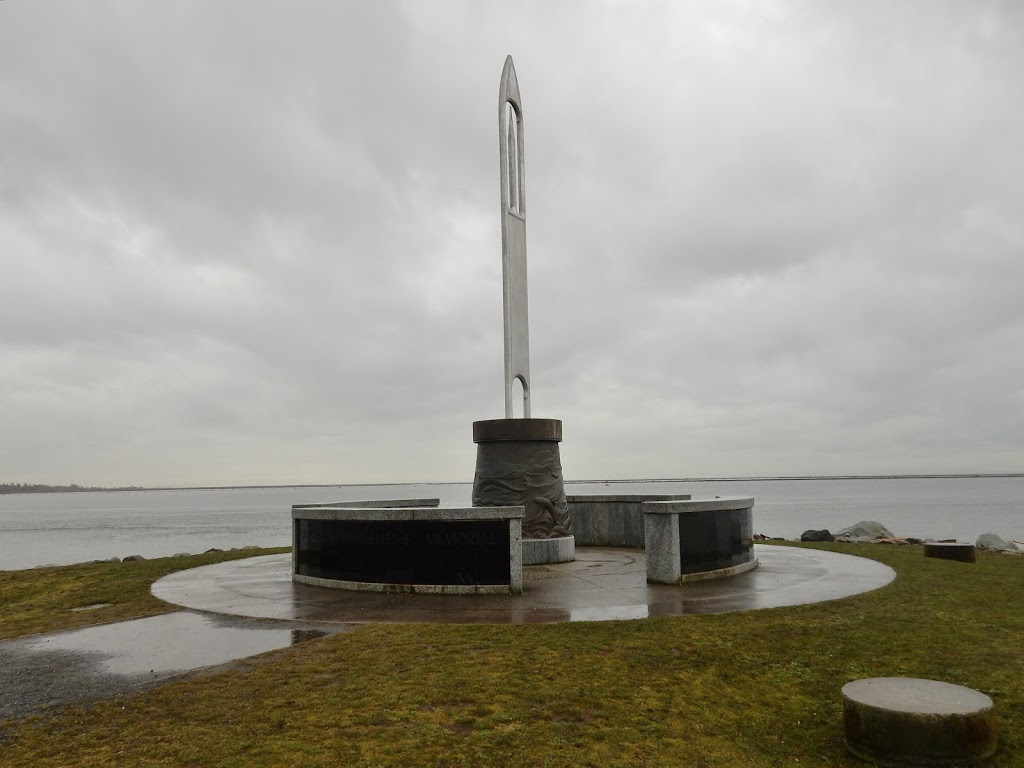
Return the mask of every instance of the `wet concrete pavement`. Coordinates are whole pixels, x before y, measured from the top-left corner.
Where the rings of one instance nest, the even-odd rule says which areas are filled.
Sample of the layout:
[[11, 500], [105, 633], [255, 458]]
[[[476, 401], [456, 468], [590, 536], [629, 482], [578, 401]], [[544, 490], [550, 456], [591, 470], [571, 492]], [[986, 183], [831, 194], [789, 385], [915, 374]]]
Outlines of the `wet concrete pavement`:
[[525, 567], [523, 595], [421, 595], [354, 592], [296, 584], [290, 580], [291, 554], [265, 556], [216, 564], [170, 574], [152, 585], [155, 596], [186, 609], [158, 616], [0, 642], [0, 720], [20, 717], [50, 705], [81, 702], [140, 690], [194, 670], [208, 668], [373, 622], [498, 623], [540, 623], [617, 620], [689, 614], [710, 614], [812, 603], [845, 597], [885, 586], [896, 576], [893, 570], [872, 560], [817, 550], [758, 545], [755, 549], [761, 565], [753, 571], [723, 579], [675, 586], [647, 584], [643, 550], [580, 547], [575, 563]]
[[336, 623], [326, 626], [208, 615], [187, 611], [177, 611], [162, 615], [0, 642], [0, 720], [20, 717], [48, 706], [88, 701], [144, 689], [197, 669], [212, 667], [345, 630], [349, 626]]
[[820, 602], [880, 588], [895, 578], [895, 571], [875, 561], [838, 553], [788, 547], [757, 545], [755, 549], [760, 563], [757, 569], [732, 577], [677, 586], [648, 584], [643, 550], [593, 547], [578, 548], [575, 562], [523, 568], [523, 595], [446, 595], [355, 592], [297, 584], [290, 580], [291, 554], [265, 556], [202, 567], [169, 575], [155, 583], [152, 592], [163, 600], [194, 609], [241, 616], [322, 622], [544, 623], [636, 619], [656, 616], [721, 613]]

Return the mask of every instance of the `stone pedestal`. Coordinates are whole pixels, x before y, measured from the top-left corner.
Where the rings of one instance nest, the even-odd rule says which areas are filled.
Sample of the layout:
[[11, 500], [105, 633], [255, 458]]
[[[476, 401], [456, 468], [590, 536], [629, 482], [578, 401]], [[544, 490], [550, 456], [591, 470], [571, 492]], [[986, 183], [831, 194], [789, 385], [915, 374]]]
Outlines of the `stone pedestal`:
[[531, 565], [553, 564], [575, 561], [575, 543], [574, 536], [570, 536], [541, 539], [522, 539], [522, 560], [524, 566]]
[[472, 493], [473, 506], [525, 506], [522, 534], [524, 539], [553, 539], [571, 536], [559, 451], [563, 427], [559, 419], [500, 419], [473, 422], [473, 438], [477, 446], [477, 458]]

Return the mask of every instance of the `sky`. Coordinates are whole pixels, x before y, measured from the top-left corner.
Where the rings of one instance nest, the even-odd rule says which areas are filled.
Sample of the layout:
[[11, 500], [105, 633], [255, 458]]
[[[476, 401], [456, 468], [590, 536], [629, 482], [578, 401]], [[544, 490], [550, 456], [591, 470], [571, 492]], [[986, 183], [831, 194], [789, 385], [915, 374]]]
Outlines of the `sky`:
[[504, 417], [497, 115], [499, 79], [506, 54], [514, 56], [524, 115], [532, 416], [563, 420], [562, 463], [566, 480], [1024, 471], [1024, 6], [1011, 0], [578, 2], [177, 0], [173, 4], [122, 0], [5, 0], [0, 3], [0, 481], [158, 486], [467, 481], [473, 476], [472, 421]]

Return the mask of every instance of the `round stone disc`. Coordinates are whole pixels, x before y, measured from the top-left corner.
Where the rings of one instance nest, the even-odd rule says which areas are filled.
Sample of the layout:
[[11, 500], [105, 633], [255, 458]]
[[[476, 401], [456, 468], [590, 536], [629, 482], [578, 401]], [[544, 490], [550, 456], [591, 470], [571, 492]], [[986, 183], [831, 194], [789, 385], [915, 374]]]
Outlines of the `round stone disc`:
[[895, 677], [856, 680], [842, 688], [844, 738], [848, 748], [855, 755], [888, 766], [913, 765], [950, 765], [976, 762], [992, 754], [996, 746], [996, 724], [993, 701], [986, 695], [970, 688], [933, 680]]

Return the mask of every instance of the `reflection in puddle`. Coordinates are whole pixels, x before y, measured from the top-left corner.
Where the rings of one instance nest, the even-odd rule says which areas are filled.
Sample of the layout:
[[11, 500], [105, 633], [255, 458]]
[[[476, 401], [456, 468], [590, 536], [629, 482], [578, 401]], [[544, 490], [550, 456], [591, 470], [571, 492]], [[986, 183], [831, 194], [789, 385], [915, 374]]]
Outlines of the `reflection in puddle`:
[[328, 632], [321, 630], [299, 629], [291, 629], [291, 645], [296, 645], [311, 640], [326, 636]]
[[42, 636], [25, 642], [21, 649], [28, 653], [64, 652], [88, 654], [97, 660], [97, 671], [106, 674], [131, 675], [168, 674], [212, 666], [300, 643], [327, 635], [326, 631], [276, 625], [271, 622], [233, 621], [187, 612], [177, 612], [157, 616]]
[[604, 606], [572, 609], [569, 613], [569, 620], [573, 622], [580, 621], [597, 621], [630, 620], [647, 618], [649, 606], [645, 604], [640, 605]]

